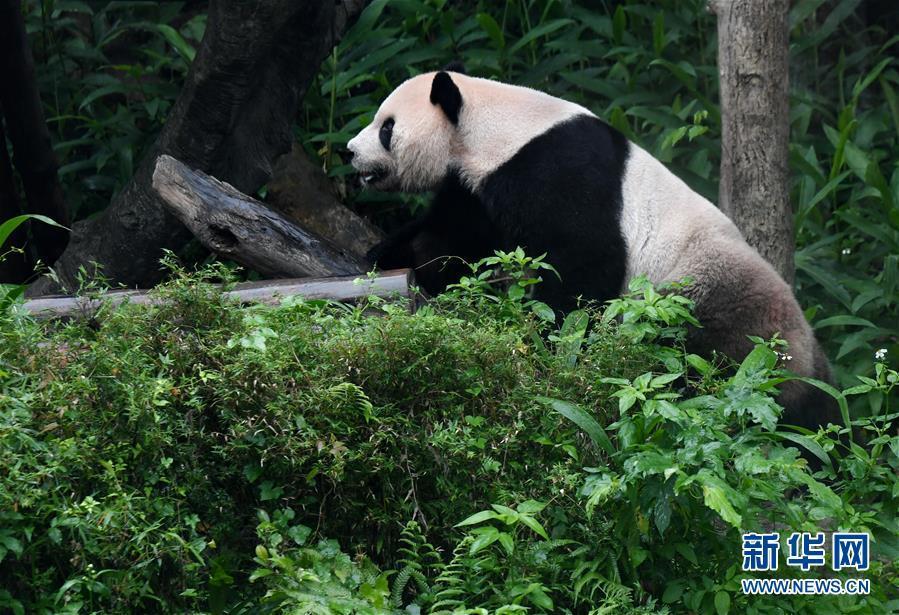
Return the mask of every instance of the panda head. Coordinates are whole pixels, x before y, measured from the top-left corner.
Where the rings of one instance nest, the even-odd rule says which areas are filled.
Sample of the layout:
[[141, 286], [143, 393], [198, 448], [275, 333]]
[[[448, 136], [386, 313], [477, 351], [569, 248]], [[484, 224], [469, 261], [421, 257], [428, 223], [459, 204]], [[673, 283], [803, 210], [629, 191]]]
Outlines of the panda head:
[[352, 164], [361, 177], [363, 185], [383, 190], [398, 190], [413, 192], [433, 190], [442, 182], [453, 166], [453, 152], [459, 149], [458, 125], [463, 103], [462, 94], [451, 72], [440, 71], [420, 75], [407, 80], [393, 91], [381, 105], [371, 123], [349, 142], [347, 147], [353, 155]]

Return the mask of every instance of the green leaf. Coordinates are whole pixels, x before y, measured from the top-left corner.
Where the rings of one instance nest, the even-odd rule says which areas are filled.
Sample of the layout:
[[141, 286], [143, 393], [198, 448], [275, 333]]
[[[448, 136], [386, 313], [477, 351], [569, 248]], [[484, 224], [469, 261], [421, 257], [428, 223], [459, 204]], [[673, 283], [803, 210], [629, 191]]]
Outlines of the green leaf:
[[730, 524], [737, 529], [741, 528], [742, 517], [735, 509], [728, 496], [734, 494], [733, 489], [720, 478], [707, 474], [700, 474], [696, 476], [702, 485], [704, 501], [705, 505], [719, 514], [723, 520]]
[[588, 314], [583, 310], [576, 310], [569, 313], [563, 322], [559, 335], [560, 339], [557, 352], [565, 364], [571, 367], [575, 365], [585, 336], [589, 321]]
[[252, 583], [261, 578], [263, 578], [273, 574], [273, 570], [266, 568], [258, 568], [253, 571], [248, 580]]
[[529, 43], [542, 36], [547, 35], [571, 24], [575, 23], [573, 19], [557, 19], [550, 21], [530, 30], [509, 49], [510, 55], [515, 53]]
[[556, 319], [556, 315], [553, 309], [545, 303], [538, 301], [534, 301], [529, 305], [534, 314], [543, 321], [549, 323], [554, 323]]
[[112, 94], [126, 94], [128, 91], [123, 83], [115, 83], [98, 88], [94, 90], [89, 94], [83, 98], [78, 107], [79, 111], [90, 105], [93, 101], [105, 96]]
[[516, 507], [517, 511], [522, 514], [531, 515], [539, 513], [548, 505], [545, 503], [533, 500], [526, 500]]
[[620, 45], [622, 42], [624, 33], [627, 27], [627, 17], [623, 5], [618, 5], [613, 16], [613, 36], [615, 43]]
[[473, 514], [461, 522], [457, 523], [454, 527], [459, 527], [478, 524], [488, 520], [499, 519], [500, 515], [492, 511], [486, 510]]
[[653, 44], [655, 55], [661, 57], [665, 47], [664, 16], [664, 12], [659, 12], [656, 16], [653, 22]]
[[488, 526], [489, 527], [478, 528], [479, 532], [476, 534], [477, 536], [470, 546], [469, 553], [470, 555], [474, 555], [481, 550], [499, 540], [500, 532], [495, 528]]
[[493, 17], [487, 13], [478, 13], [476, 16], [476, 21], [487, 34], [498, 49], [503, 49], [505, 46], [505, 42], [504, 35], [499, 25]]
[[50, 218], [42, 215], [30, 214], [25, 214], [11, 218], [0, 224], [0, 248], [4, 245], [9, 236], [22, 224], [30, 220], [34, 220], [42, 222], [49, 225], [67, 230], [71, 230], [66, 227], [59, 224]]
[[654, 377], [651, 381], [649, 385], [650, 388], [653, 389], [659, 388], [676, 380], [682, 376], [682, 373], [672, 373], [664, 374]]
[[804, 448], [821, 460], [825, 466], [831, 466], [831, 462], [830, 458], [821, 446], [813, 439], [803, 434], [788, 432], [776, 432], [775, 435], [783, 439], [788, 440]]
[[687, 363], [696, 369], [703, 376], [707, 375], [711, 372], [712, 368], [711, 364], [703, 358], [698, 355], [692, 354], [687, 354], [686, 359]]
[[526, 515], [523, 515], [519, 517], [520, 522], [527, 526], [540, 536], [547, 540], [549, 539], [548, 535], [546, 531], [540, 523], [534, 518]]
[[566, 401], [545, 397], [537, 397], [538, 401], [550, 407], [557, 412], [574, 423], [587, 434], [595, 444], [601, 448], [609, 455], [614, 455], [615, 450], [610, 439], [600, 424], [591, 416], [585, 411], [579, 407]]
[[668, 583], [662, 597], [662, 602], [669, 604], [679, 601], [683, 593], [683, 586], [681, 581], [677, 580]]
[[512, 536], [504, 532], [498, 533], [498, 540], [505, 550], [507, 555], [511, 556], [514, 551], [514, 542]]
[[777, 356], [773, 350], [764, 345], [756, 345], [754, 349], [748, 354], [741, 364], [734, 378], [736, 382], [744, 379], [753, 374], [765, 369], [772, 369], [776, 364], [777, 360]]
[[815, 328], [818, 329], [833, 326], [860, 326], [876, 328], [877, 325], [866, 319], [850, 315], [839, 315], [827, 318], [815, 323]]
[[849, 428], [849, 437], [852, 441], [851, 421], [849, 415], [848, 405], [845, 398], [841, 392], [829, 384], [813, 378], [805, 377], [794, 375], [789, 375], [785, 380], [796, 380], [804, 382], [813, 386], [827, 393], [836, 400], [840, 409], [843, 426]]
[[730, 595], [725, 591], [719, 591], [715, 594], [714, 603], [717, 615], [726, 615], [729, 611], [731, 603]]
[[156, 28], [165, 39], [183, 58], [189, 62], [193, 61], [196, 55], [196, 50], [183, 37], [179, 32], [170, 26], [165, 24], [156, 24]]

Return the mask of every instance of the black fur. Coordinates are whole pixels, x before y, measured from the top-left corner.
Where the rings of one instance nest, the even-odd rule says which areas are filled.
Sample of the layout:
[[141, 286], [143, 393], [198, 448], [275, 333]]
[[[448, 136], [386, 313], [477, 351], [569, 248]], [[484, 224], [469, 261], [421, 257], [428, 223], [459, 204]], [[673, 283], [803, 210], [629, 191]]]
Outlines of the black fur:
[[386, 119], [379, 130], [379, 139], [385, 150], [390, 151], [392, 138], [393, 128], [396, 121], [392, 118]]
[[547, 252], [546, 260], [560, 272], [561, 280], [544, 271], [543, 282], [537, 286], [537, 296], [557, 310], [571, 310], [579, 297], [602, 301], [618, 296], [624, 282], [626, 249], [620, 230], [621, 183], [629, 145], [625, 137], [597, 118], [585, 115], [570, 119], [539, 135], [488, 177], [478, 196], [471, 193], [454, 174], [445, 180], [427, 213], [395, 234], [368, 254], [382, 269], [412, 266], [420, 286], [430, 294], [437, 294], [470, 270], [458, 259], [432, 261], [440, 256], [457, 256], [471, 263], [492, 254], [495, 249], [511, 250], [521, 245], [533, 257]]
[[546, 260], [558, 270], [562, 281], [550, 274], [543, 274], [543, 283], [536, 288], [538, 297], [556, 309], [567, 310], [575, 307], [578, 295], [601, 302], [619, 295], [624, 282], [626, 259], [626, 246], [620, 228], [622, 203], [621, 186], [629, 145], [625, 137], [597, 118], [584, 115], [570, 119], [537, 136], [487, 178], [479, 194], [489, 218], [500, 232], [501, 247], [508, 250], [520, 245], [531, 256], [547, 253]]
[[430, 95], [430, 102], [441, 107], [448, 118], [454, 125], [458, 124], [460, 111], [462, 106], [462, 99], [460, 91], [447, 72], [442, 71], [435, 74], [432, 84]]
[[461, 74], [467, 74], [464, 64], [458, 60], [454, 60], [445, 65], [441, 70], [447, 72], [455, 72]]
[[457, 176], [452, 174], [443, 182], [427, 212], [398, 231], [368, 253], [369, 260], [378, 264], [381, 269], [408, 267], [415, 268], [416, 283], [431, 296], [438, 294], [446, 289], [447, 285], [458, 282], [460, 278], [470, 272], [465, 262], [471, 263], [491, 254], [498, 245], [498, 233], [487, 217], [482, 204], [469, 190], [464, 187]]

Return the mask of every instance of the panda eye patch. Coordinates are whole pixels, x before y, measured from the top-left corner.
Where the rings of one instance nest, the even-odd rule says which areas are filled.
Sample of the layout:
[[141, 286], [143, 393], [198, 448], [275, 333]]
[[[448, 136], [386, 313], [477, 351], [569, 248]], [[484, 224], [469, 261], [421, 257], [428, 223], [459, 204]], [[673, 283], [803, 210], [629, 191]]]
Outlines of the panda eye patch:
[[389, 118], [384, 121], [379, 130], [379, 138], [381, 143], [385, 150], [389, 151], [392, 137], [392, 133], [395, 122], [394, 118]]

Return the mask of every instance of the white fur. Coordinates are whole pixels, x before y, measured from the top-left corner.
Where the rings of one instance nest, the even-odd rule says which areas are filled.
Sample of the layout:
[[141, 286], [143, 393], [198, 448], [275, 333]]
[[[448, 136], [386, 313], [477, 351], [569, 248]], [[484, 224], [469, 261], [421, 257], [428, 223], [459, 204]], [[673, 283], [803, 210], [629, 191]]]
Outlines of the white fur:
[[627, 245], [628, 259], [625, 279], [629, 280], [639, 275], [645, 275], [656, 284], [672, 280], [671, 273], [683, 268], [682, 258], [701, 252], [708, 257], [705, 247], [710, 244], [702, 239], [720, 238], [733, 245], [745, 243], [739, 230], [718, 208], [695, 192], [661, 163], [640, 147], [631, 142], [622, 185], [622, 209], [621, 228]]
[[453, 73], [452, 77], [462, 93], [463, 105], [459, 123], [462, 143], [454, 153], [454, 163], [461, 172], [462, 178], [472, 189], [477, 189], [489, 174], [511, 158], [527, 143], [556, 125], [578, 115], [594, 115], [587, 108], [533, 89]]
[[[376, 187], [383, 189], [397, 189], [405, 191], [425, 191], [435, 189], [449, 169], [457, 169], [469, 187], [476, 190], [487, 176], [510, 158], [526, 143], [555, 125], [577, 115], [594, 115], [586, 108], [532, 89], [450, 72], [453, 81], [460, 90], [463, 101], [457, 129], [446, 116], [440, 107], [430, 102], [430, 92], [435, 73], [427, 73], [409, 79], [395, 89], [380, 106], [371, 124], [347, 144], [354, 154], [353, 165], [361, 172], [378, 167], [389, 170], [390, 176]], [[379, 130], [384, 121], [392, 117], [395, 121], [391, 148], [388, 152], [379, 141]]]

